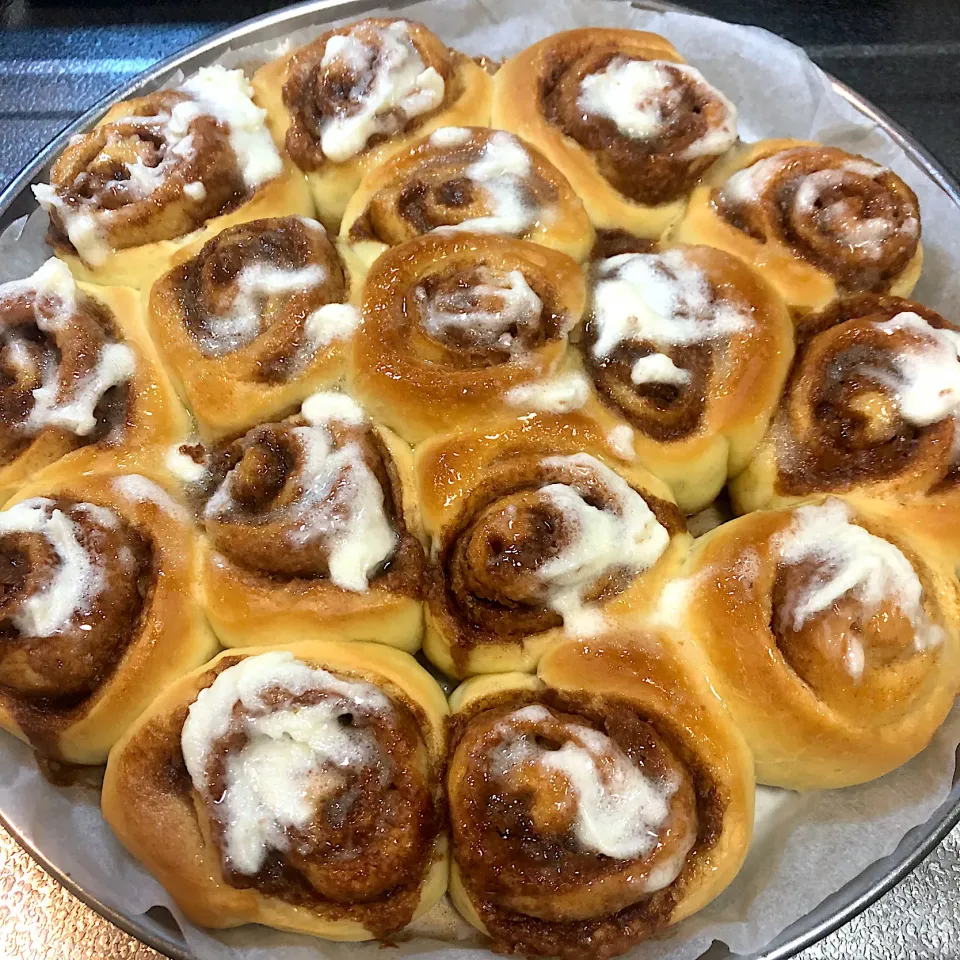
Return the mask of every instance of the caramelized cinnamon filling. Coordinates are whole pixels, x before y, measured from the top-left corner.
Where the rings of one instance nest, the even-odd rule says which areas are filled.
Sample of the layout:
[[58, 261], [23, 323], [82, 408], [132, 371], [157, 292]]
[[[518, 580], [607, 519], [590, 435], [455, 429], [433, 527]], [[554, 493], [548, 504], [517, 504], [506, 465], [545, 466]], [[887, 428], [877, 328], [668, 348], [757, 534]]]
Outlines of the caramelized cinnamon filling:
[[553, 292], [539, 277], [529, 276], [519, 268], [511, 270], [474, 261], [471, 265], [456, 265], [427, 274], [407, 296], [407, 310], [419, 319], [419, 339], [426, 358], [459, 368], [470, 369], [511, 362], [530, 354], [547, 343], [563, 339], [569, 326], [569, 319], [560, 312]]
[[255, 378], [266, 384], [281, 383], [298, 374], [319, 347], [310, 337], [309, 318], [324, 305], [345, 303], [349, 294], [347, 276], [342, 261], [320, 225], [311, 226], [296, 216], [252, 221], [229, 228], [206, 243], [199, 253], [161, 281], [172, 288], [182, 322], [201, 351], [208, 356], [226, 356], [248, 348], [256, 352]]
[[[170, 139], [167, 126], [174, 106], [189, 99], [185, 93], [165, 89], [130, 102], [130, 114], [97, 127], [72, 142], [51, 169], [51, 183], [64, 210], [96, 217], [103, 241], [114, 249], [124, 249], [150, 242], [177, 238], [190, 232], [209, 219], [227, 212], [246, 200], [249, 193], [230, 143], [226, 126], [207, 114], [198, 114], [189, 122], [189, 150], [180, 146], [181, 136]], [[51, 224], [48, 240], [56, 249], [75, 251], [59, 208], [50, 209]], [[197, 183], [204, 185], [202, 193], [184, 194], [184, 186]], [[132, 176], [131, 167], [138, 171], [138, 177]]]
[[584, 357], [587, 369], [598, 392], [634, 427], [658, 442], [676, 441], [695, 433], [701, 424], [706, 407], [706, 392], [714, 367], [713, 353], [709, 345], [703, 344], [671, 348], [669, 355], [673, 365], [689, 374], [690, 380], [683, 384], [651, 382], [639, 384], [633, 383], [632, 372], [638, 359], [664, 353], [663, 348], [651, 343], [625, 342], [607, 357], [595, 357], [592, 348], [597, 339], [596, 325], [588, 320], [584, 329]]
[[672, 85], [661, 97], [662, 128], [649, 139], [625, 135], [610, 118], [586, 112], [580, 102], [584, 79], [622, 61], [645, 59], [620, 50], [610, 43], [557, 52], [550, 71], [541, 79], [540, 96], [542, 110], [545, 118], [589, 151], [604, 178], [628, 200], [651, 206], [672, 202], [688, 194], [701, 175], [716, 159], [716, 153], [690, 157], [686, 152], [726, 118], [727, 108], [704, 83], [695, 81], [676, 65], [662, 62], [661, 67], [671, 77]]
[[[318, 170], [331, 161], [324, 152], [320, 142], [329, 125], [359, 115], [377, 82], [390, 83], [384, 76], [392, 65], [385, 59], [381, 32], [399, 21], [385, 19], [369, 19], [324, 34], [295, 53], [290, 59], [282, 94], [284, 104], [290, 113], [291, 123], [285, 138], [285, 148], [297, 166], [306, 171]], [[365, 140], [361, 150], [366, 151], [395, 136], [413, 131], [459, 97], [462, 92], [455, 69], [462, 55], [450, 50], [422, 25], [407, 22], [409, 41], [426, 69], [433, 68], [443, 81], [443, 99], [439, 106], [425, 112], [410, 114], [399, 108], [386, 109], [379, 114], [377, 127]], [[364, 59], [347, 56], [328, 56], [328, 42], [335, 37], [349, 37], [365, 49]]]
[[[550, 491], [557, 485], [565, 485], [590, 508], [617, 516], [624, 506], [600, 475], [590, 475], [560, 458], [509, 456], [487, 468], [485, 479], [473, 490], [457, 518], [444, 533], [439, 544], [430, 587], [431, 607], [448, 618], [454, 660], [459, 666], [474, 646], [492, 642], [516, 642], [563, 624], [563, 617], [551, 602], [552, 582], [542, 574], [558, 556], [569, 550], [581, 532], [576, 518], [566, 514]], [[606, 602], [630, 586], [637, 572], [628, 565], [612, 565], [601, 567], [592, 583], [584, 584], [579, 600], [587, 606]], [[684, 528], [677, 508], [641, 490], [635, 490], [669, 536]]]
[[[134, 415], [135, 394], [128, 379], [107, 388], [98, 396], [86, 397], [90, 389], [97, 390], [105, 348], [118, 342], [115, 321], [103, 304], [78, 291], [72, 307], [29, 289], [14, 293], [10, 284], [0, 302], [0, 465], [10, 464], [33, 442], [43, 436], [56, 436], [61, 455], [76, 447], [104, 441], [116, 442]], [[85, 409], [89, 403], [91, 422], [86, 422]], [[79, 409], [79, 413], [61, 414], [71, 408]]]
[[[365, 210], [350, 227], [350, 240], [376, 240], [391, 246], [442, 227], [457, 227], [525, 238], [531, 227], [550, 214], [561, 196], [557, 184], [542, 175], [528, 147], [507, 132], [462, 128], [442, 128], [435, 136], [417, 146], [411, 155], [387, 164], [392, 173], [390, 180], [372, 195]], [[446, 143], [443, 136], [449, 131], [453, 142]]]
[[868, 294], [842, 300], [824, 312], [800, 318], [797, 325], [798, 348], [774, 430], [792, 439], [778, 465], [777, 490], [798, 495], [816, 490], [843, 490], [862, 483], [876, 482], [912, 471], [920, 488], [941, 488], [957, 479], [952, 450], [953, 421], [948, 417], [924, 425], [908, 421], [902, 414], [893, 386], [898, 382], [897, 362], [905, 349], [913, 349], [908, 332], [884, 332], [876, 327], [905, 312], [915, 313], [934, 328], [952, 329], [940, 315], [909, 300]]
[[[205, 488], [205, 529], [214, 547], [241, 567], [256, 574], [285, 581], [329, 579], [336, 532], [354, 512], [350, 459], [329, 478], [318, 478], [304, 471], [312, 454], [304, 442], [305, 421], [298, 417], [283, 422], [258, 426], [239, 439], [222, 444], [211, 451], [209, 472]], [[330, 451], [333, 456], [352, 450], [373, 477], [380, 491], [384, 516], [395, 537], [395, 545], [370, 576], [370, 583], [397, 592], [419, 595], [424, 561], [422, 547], [406, 526], [402, 508], [402, 489], [399, 474], [386, 446], [370, 427], [334, 422], [330, 426]], [[304, 534], [310, 521], [303, 509], [308, 499], [312, 504], [309, 517], [323, 521], [315, 537]]]
[[[448, 787], [455, 858], [471, 900], [498, 948], [509, 952], [566, 958], [617, 955], [666, 924], [683, 891], [688, 864], [717, 841], [725, 802], [715, 784], [674, 729], [656, 719], [640, 717], [633, 706], [612, 698], [583, 697], [546, 691], [535, 695], [514, 693], [483, 699], [452, 721]], [[584, 830], [579, 805], [592, 803], [592, 792], [581, 793], [576, 783], [591, 769], [608, 795], [603, 816], [614, 816], [613, 823], [590, 817], [592, 828], [607, 822], [607, 830]], [[612, 768], [626, 763], [648, 783], [650, 805], [616, 796]], [[638, 854], [621, 857], [598, 852], [593, 845], [618, 844], [641, 833], [645, 839]], [[650, 827], [630, 818], [653, 816]], [[616, 811], [630, 811], [626, 821], [618, 821]]]
[[81, 576], [73, 570], [61, 572], [66, 559], [50, 536], [63, 536], [55, 526], [50, 534], [12, 530], [0, 534], [0, 687], [28, 705], [44, 703], [45, 711], [68, 708], [95, 692], [112, 670], [138, 631], [137, 625], [148, 596], [152, 561], [150, 542], [111, 511], [62, 498], [45, 502], [45, 516], [60, 514], [86, 559], [78, 561], [89, 583], [76, 606], [54, 615], [62, 600], [51, 592], [66, 589], [59, 576], [71, 579]]
[[[421, 885], [435, 855], [435, 841], [444, 823], [418, 718], [407, 704], [390, 696], [387, 710], [372, 710], [334, 690], [314, 689], [295, 693], [278, 684], [265, 692], [255, 708], [235, 702], [229, 731], [212, 745], [207, 758], [204, 790], [192, 790], [180, 763], [170, 765], [175, 784], [186, 786], [197, 807], [201, 825], [219, 851], [224, 878], [232, 887], [250, 888], [328, 917], [357, 920], [379, 937], [393, 933], [409, 923], [417, 906]], [[352, 739], [366, 746], [350, 765], [320, 763], [305, 774], [304, 797], [312, 810], [301, 824], [274, 824], [260, 868], [253, 873], [238, 870], [231, 857], [229, 805], [221, 801], [240, 786], [235, 782], [239, 762], [244, 770], [257, 762], [248, 730], [248, 721], [307, 711], [318, 706], [331, 708]], [[184, 715], [177, 724], [177, 733], [183, 727]]]
[[916, 626], [902, 611], [894, 599], [888, 598], [874, 610], [865, 609], [862, 603], [849, 594], [836, 601], [831, 608], [799, 625], [794, 622], [797, 603], [817, 582], [822, 573], [819, 564], [808, 562], [802, 565], [779, 567], [773, 589], [771, 628], [781, 654], [797, 675], [814, 691], [818, 698], [835, 709], [862, 712], [867, 702], [877, 719], [901, 710], [917, 691], [928, 673], [931, 650], [918, 648]]
[[762, 243], [777, 241], [792, 249], [797, 257], [805, 260], [832, 276], [844, 292], [884, 292], [914, 257], [920, 240], [919, 208], [915, 194], [896, 174], [865, 159], [831, 147], [795, 147], [759, 160], [734, 175], [714, 193], [712, 202], [718, 214], [736, 228]]

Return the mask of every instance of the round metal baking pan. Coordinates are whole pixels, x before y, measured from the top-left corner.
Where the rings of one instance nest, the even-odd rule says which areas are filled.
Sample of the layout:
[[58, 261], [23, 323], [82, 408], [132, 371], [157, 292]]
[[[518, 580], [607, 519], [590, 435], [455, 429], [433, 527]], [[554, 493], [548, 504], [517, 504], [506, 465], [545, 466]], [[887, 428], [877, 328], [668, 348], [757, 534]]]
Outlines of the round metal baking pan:
[[[358, 16], [373, 8], [401, 4], [392, 0], [310, 0], [244, 22], [205, 39], [158, 63], [129, 84], [97, 103], [51, 142], [0, 193], [0, 231], [37, 207], [29, 186], [44, 181], [50, 165], [75, 133], [88, 129], [113, 103], [155, 89], [179, 69], [188, 73], [214, 60], [224, 49], [282, 37], [293, 30], [344, 17]], [[909, 832], [891, 855], [875, 863], [789, 928], [749, 960], [787, 960], [823, 938], [866, 909], [917, 867], [960, 821], [960, 782], [955, 782], [951, 795], [928, 821]], [[134, 918], [119, 912], [99, 900], [95, 891], [83, 887], [34, 843], [23, 826], [0, 813], [0, 821], [17, 842], [50, 874], [81, 901], [131, 935], [175, 960], [195, 960], [166, 911]], [[830, 76], [834, 90], [863, 115], [875, 123], [960, 207], [960, 187], [942, 165], [902, 128], [852, 89]], [[681, 6], [657, 0], [635, 0], [633, 7], [661, 12], [672, 11], [696, 13]]]

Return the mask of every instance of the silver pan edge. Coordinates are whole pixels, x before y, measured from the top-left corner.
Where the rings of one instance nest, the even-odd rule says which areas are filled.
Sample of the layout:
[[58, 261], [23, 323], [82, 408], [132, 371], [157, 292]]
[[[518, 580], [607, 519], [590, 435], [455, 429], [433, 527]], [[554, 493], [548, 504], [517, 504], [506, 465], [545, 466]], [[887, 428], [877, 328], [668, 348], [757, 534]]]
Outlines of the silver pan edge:
[[[0, 230], [37, 207], [29, 187], [45, 180], [50, 166], [74, 134], [86, 130], [115, 103], [157, 88], [178, 69], [188, 73], [214, 60], [224, 49], [278, 38], [295, 29], [359, 14], [376, 7], [400, 5], [400, 0], [310, 0], [254, 18], [212, 36], [166, 58], [122, 88], [99, 101], [47, 145], [0, 194]], [[960, 782], [956, 781], [949, 797], [928, 821], [910, 830], [891, 855], [875, 863], [839, 891], [832, 894], [749, 960], [787, 960], [825, 937], [873, 904], [918, 866], [960, 821]], [[26, 829], [0, 812], [0, 823], [37, 863], [83, 903], [134, 937], [174, 960], [195, 960], [166, 910], [157, 915], [129, 916], [100, 901], [95, 892], [79, 884], [33, 842]], [[905, 130], [851, 88], [829, 76], [835, 91], [880, 128], [960, 207], [960, 186], [943, 166]], [[661, 12], [672, 11], [696, 13], [679, 5], [657, 0], [635, 0], [633, 7]]]

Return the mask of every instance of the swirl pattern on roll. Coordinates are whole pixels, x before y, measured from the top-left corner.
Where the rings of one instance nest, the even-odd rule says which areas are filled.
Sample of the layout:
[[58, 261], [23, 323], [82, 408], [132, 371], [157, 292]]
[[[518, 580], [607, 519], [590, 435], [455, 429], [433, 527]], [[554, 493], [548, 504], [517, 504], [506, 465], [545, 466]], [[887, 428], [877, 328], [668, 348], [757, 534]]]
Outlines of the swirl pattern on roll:
[[765, 445], [777, 461], [776, 491], [791, 496], [813, 492], [882, 488], [912, 493], [934, 493], [955, 487], [959, 474], [956, 466], [957, 404], [960, 393], [959, 331], [936, 313], [911, 301], [867, 295], [842, 302], [819, 315], [811, 315], [798, 328], [798, 353], [779, 411]]
[[338, 254], [318, 222], [303, 218], [288, 217], [251, 221], [227, 229], [204, 245], [197, 255], [173, 271], [161, 283], [155, 296], [173, 300], [179, 307], [179, 319], [205, 357], [236, 357], [235, 363], [243, 363], [249, 379], [268, 384], [297, 376], [325, 347], [352, 333], [357, 321], [353, 308], [345, 303], [349, 296], [349, 278]]
[[592, 640], [564, 640], [543, 656], [535, 677], [504, 674], [469, 679], [453, 693], [447, 775], [452, 841], [451, 899], [464, 916], [490, 937], [497, 952], [563, 958], [616, 956], [707, 903], [732, 880], [746, 852], [753, 816], [752, 760], [743, 741], [707, 685], [695, 677], [682, 652], [661, 634], [619, 630]]
[[592, 230], [581, 203], [563, 176], [539, 152], [508, 132], [476, 127], [441, 127], [406, 153], [398, 155], [367, 176], [347, 209], [342, 232], [353, 244], [371, 240], [390, 247], [436, 229], [461, 230], [502, 235], [543, 243], [582, 259], [591, 244]]
[[520, 452], [503, 456], [486, 466], [481, 478], [465, 497], [454, 519], [444, 528], [435, 544], [429, 599], [434, 623], [447, 640], [455, 669], [463, 672], [473, 649], [487, 645], [519, 645], [552, 629], [588, 636], [605, 629], [604, 606], [631, 587], [637, 578], [657, 565], [684, 521], [673, 504], [635, 487], [588, 453], [552, 457]]
[[51, 183], [34, 188], [38, 199], [51, 215], [51, 241], [55, 247], [76, 251], [86, 264], [97, 266], [105, 260], [109, 252], [184, 236], [208, 220], [241, 205], [261, 186], [282, 173], [282, 162], [264, 123], [265, 114], [251, 99], [252, 91], [241, 71], [215, 66], [201, 69], [176, 89], [162, 90], [117, 105], [93, 130], [73, 140], [51, 169]]
[[702, 248], [678, 248], [658, 254], [623, 254], [598, 262], [591, 310], [582, 339], [584, 359], [594, 383], [604, 400], [633, 426], [660, 443], [681, 439], [700, 430], [712, 398], [725, 389], [730, 369], [743, 362], [738, 355], [750, 353], [752, 336], [757, 333], [756, 352], [762, 352], [769, 332], [758, 328], [757, 320], [769, 325], [767, 303], [757, 296], [757, 285], [741, 280], [742, 268], [730, 257]]
[[891, 282], [904, 271], [917, 252], [920, 239], [920, 217], [917, 199], [912, 190], [892, 171], [866, 159], [829, 146], [801, 145], [763, 156], [733, 174], [713, 192], [713, 203], [719, 215], [739, 230], [761, 243], [777, 242], [834, 279], [841, 290], [848, 292], [888, 292]]
[[900, 765], [924, 747], [952, 704], [958, 678], [957, 595], [953, 572], [932, 543], [911, 539], [909, 528], [859, 502], [856, 508], [836, 497], [783, 510], [756, 512], [715, 529], [697, 542], [686, 577], [668, 585], [661, 601], [662, 619], [699, 642], [713, 665], [712, 680], [753, 749], [760, 781], [801, 790], [836, 787], [870, 780]]
[[302, 170], [313, 171], [329, 162], [341, 164], [391, 136], [414, 129], [461, 94], [456, 69], [462, 55], [448, 49], [434, 34], [418, 23], [391, 19], [367, 19], [323, 34], [291, 57], [282, 99], [292, 118], [285, 138], [286, 150]]
[[506, 395], [511, 388], [532, 382], [556, 369], [565, 351], [567, 335], [581, 317], [585, 296], [583, 275], [575, 262], [566, 255], [525, 241], [472, 234], [428, 234], [386, 251], [371, 268], [364, 291], [363, 324], [354, 342], [353, 388], [374, 416], [413, 443], [427, 435], [492, 415], [510, 405]]
[[188, 707], [180, 738], [183, 758], [227, 882], [300, 907], [361, 922], [376, 937], [398, 931], [413, 918], [426, 872], [432, 865], [442, 824], [435, 773], [412, 706], [367, 680], [342, 676], [295, 658], [291, 653], [274, 651], [223, 663], [213, 680]]
[[307, 400], [300, 415], [283, 422], [259, 425], [238, 440], [213, 449], [206, 481], [206, 501], [201, 514], [212, 547], [241, 567], [264, 576], [283, 579], [326, 580], [346, 591], [364, 593], [373, 585], [419, 596], [423, 548], [405, 526], [400, 481], [389, 452], [357, 405], [343, 394], [319, 393]]
[[117, 327], [107, 307], [77, 288], [65, 264], [51, 259], [29, 278], [0, 285], [0, 413], [4, 425], [0, 434], [0, 464], [9, 464], [34, 444], [44, 444], [54, 459], [73, 448], [103, 440], [117, 441], [135, 414], [136, 397], [131, 382], [137, 368], [137, 357], [132, 347], [120, 342]]
[[61, 498], [34, 498], [22, 501], [0, 513], [0, 559], [2, 563], [3, 594], [0, 603], [0, 685], [30, 702], [45, 702], [68, 708], [93, 692], [115, 664], [136, 633], [151, 563], [151, 544], [110, 508]]
[[541, 108], [546, 118], [590, 153], [603, 176], [626, 198], [651, 207], [671, 202], [687, 194], [702, 173], [736, 141], [736, 109], [722, 93], [710, 86], [698, 70], [674, 59], [659, 59], [646, 49], [645, 36], [622, 31], [618, 37], [580, 43], [576, 31], [551, 38], [550, 70], [541, 80]]

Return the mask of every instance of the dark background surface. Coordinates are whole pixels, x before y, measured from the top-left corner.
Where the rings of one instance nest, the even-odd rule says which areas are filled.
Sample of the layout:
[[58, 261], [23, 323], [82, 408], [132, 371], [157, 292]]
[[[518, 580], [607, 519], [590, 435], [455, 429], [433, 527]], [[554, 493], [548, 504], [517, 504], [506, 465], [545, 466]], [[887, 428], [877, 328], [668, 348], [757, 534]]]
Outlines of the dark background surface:
[[[185, 0], [56, 3], [43, 0], [1, 0], [0, 5], [0, 185], [4, 184], [53, 136], [92, 103], [148, 66], [182, 47], [235, 22], [285, 5], [281, 2]], [[720, 18], [762, 26], [802, 45], [821, 66], [866, 96], [924, 143], [959, 178], [960, 172], [960, 0], [687, 0], [689, 6]]]

